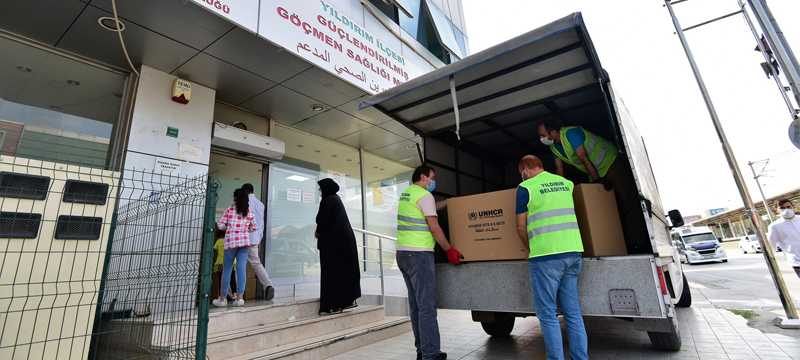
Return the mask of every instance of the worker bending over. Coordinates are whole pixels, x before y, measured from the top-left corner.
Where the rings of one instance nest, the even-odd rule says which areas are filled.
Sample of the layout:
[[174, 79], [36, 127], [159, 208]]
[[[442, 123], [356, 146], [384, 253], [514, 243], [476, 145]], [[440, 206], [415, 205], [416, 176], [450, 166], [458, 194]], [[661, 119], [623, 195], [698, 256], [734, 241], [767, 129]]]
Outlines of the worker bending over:
[[620, 156], [618, 149], [613, 143], [578, 126], [563, 127], [557, 119], [550, 119], [539, 122], [538, 131], [542, 143], [549, 147], [555, 158], [556, 173], [564, 177], [564, 162], [587, 175], [590, 181], [601, 183], [608, 189], [614, 189], [628, 249], [632, 253], [637, 253], [644, 249], [638, 249], [640, 242], [634, 239], [647, 237], [646, 230], [640, 225], [643, 212], [638, 191], [634, 177], [624, 157]]
[[583, 246], [574, 208], [573, 195], [573, 183], [561, 176], [544, 171], [541, 160], [533, 155], [525, 155], [518, 164], [518, 170], [524, 180], [517, 189], [517, 228], [518, 236], [529, 250], [529, 267], [534, 303], [534, 310], [539, 319], [544, 338], [547, 360], [562, 360], [564, 356], [561, 327], [556, 315], [559, 306], [566, 320], [570, 357], [574, 360], [588, 360], [588, 341], [580, 308], [578, 288], [578, 278], [581, 271]]

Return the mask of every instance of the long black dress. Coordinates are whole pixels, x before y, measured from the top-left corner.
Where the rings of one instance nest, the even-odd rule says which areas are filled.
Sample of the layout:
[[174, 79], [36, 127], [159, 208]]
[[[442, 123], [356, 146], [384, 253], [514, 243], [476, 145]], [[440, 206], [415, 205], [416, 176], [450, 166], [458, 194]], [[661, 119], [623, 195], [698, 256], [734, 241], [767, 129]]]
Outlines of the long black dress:
[[320, 253], [321, 273], [320, 312], [333, 312], [351, 306], [361, 296], [360, 281], [360, 273], [355, 236], [342, 202], [337, 194], [339, 187], [332, 179], [326, 178], [318, 182], [322, 195], [319, 211], [316, 218], [317, 228], [317, 247]]

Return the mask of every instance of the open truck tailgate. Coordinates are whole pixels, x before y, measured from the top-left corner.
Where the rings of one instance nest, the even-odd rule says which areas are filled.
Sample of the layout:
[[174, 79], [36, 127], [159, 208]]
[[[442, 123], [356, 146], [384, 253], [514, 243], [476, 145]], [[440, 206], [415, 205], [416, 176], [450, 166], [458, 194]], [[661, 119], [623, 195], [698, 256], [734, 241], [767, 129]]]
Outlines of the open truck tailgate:
[[[582, 310], [585, 316], [600, 316], [662, 318], [666, 316], [665, 309], [662, 305], [660, 288], [656, 281], [655, 262], [652, 256], [640, 255], [636, 256], [593, 258], [584, 259], [579, 285]], [[467, 263], [457, 267], [443, 263], [437, 267], [437, 289], [438, 307], [448, 309], [509, 312], [523, 314], [532, 313], [532, 295], [527, 261], [504, 261]]]

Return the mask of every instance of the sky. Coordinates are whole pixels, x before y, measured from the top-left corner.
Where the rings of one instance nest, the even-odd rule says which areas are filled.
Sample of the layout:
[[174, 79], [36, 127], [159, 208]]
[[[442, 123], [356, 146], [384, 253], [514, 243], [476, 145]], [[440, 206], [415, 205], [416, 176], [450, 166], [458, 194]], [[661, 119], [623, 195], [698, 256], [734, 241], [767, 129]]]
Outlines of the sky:
[[[470, 51], [474, 53], [577, 11], [581, 11], [603, 66], [608, 71], [614, 88], [622, 97], [646, 142], [665, 210], [678, 209], [685, 215], [701, 214], [706, 209], [742, 207], [742, 203], [709, 116], [667, 11], [661, 0], [538, 0], [463, 0]], [[747, 161], [770, 159], [761, 181], [767, 197], [800, 187], [800, 151], [791, 144], [788, 138], [789, 113], [773, 81], [766, 78], [759, 65], [764, 59], [754, 50], [756, 43], [742, 16], [735, 16], [685, 33], [688, 40], [754, 200], [761, 199]], [[685, 27], [737, 10], [737, 0], [694, 0], [674, 5], [680, 23]], [[800, 22], [792, 21], [800, 11], [800, 0], [769, 0], [769, 6], [796, 54], [800, 56]]]

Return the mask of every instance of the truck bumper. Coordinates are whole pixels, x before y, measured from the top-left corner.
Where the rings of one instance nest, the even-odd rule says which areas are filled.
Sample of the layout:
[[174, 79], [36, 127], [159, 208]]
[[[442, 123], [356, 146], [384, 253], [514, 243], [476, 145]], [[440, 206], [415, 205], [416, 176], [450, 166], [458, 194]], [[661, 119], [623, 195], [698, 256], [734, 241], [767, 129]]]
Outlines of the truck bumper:
[[[660, 318], [667, 318], [667, 308], [664, 304], [664, 298], [660, 292], [658, 278], [655, 271], [655, 259], [647, 254], [620, 257], [585, 258], [580, 279], [580, 294], [582, 310], [585, 316]], [[524, 260], [514, 261], [484, 262], [467, 263], [460, 266], [445, 264], [437, 264], [438, 307], [445, 309], [450, 309], [528, 314], [536, 314], [533, 305], [528, 262]]]

